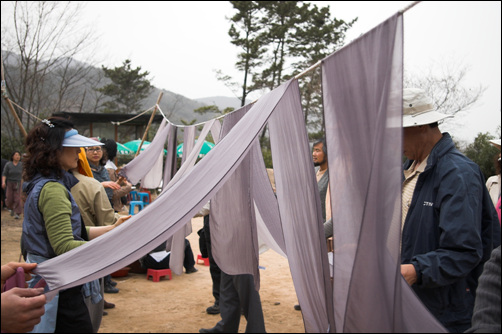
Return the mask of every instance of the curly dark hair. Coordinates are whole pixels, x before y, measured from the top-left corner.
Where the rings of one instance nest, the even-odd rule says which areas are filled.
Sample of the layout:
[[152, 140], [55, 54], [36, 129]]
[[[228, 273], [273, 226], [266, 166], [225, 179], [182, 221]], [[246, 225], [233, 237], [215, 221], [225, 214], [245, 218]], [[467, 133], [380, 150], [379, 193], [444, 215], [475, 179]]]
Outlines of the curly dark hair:
[[59, 177], [63, 177], [64, 171], [60, 164], [59, 160], [63, 150], [62, 145], [66, 131], [73, 129], [73, 123], [65, 118], [57, 117], [50, 117], [47, 122], [43, 121], [31, 129], [25, 141], [26, 152], [23, 159], [23, 180], [28, 181], [34, 178], [37, 173], [41, 173], [44, 176], [50, 176], [52, 173]]

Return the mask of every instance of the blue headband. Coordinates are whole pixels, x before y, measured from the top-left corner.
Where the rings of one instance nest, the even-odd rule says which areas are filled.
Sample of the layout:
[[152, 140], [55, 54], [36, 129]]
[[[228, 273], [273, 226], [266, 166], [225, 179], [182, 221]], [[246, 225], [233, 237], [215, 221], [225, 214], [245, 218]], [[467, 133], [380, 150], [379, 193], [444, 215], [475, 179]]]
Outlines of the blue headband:
[[67, 138], [78, 134], [78, 131], [74, 129], [70, 129], [72, 130], [67, 131], [64, 136], [64, 138]]

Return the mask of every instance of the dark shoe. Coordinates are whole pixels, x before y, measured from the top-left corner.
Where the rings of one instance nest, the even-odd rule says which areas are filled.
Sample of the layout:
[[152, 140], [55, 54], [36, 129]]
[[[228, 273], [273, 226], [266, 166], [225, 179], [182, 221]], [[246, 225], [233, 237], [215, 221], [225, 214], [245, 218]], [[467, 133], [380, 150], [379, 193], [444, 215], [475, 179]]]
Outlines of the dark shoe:
[[109, 283], [110, 284], [114, 287], [117, 285], [117, 282], [110, 280]]
[[218, 314], [220, 313], [220, 309], [218, 304], [215, 304], [211, 306], [206, 309], [206, 312], [209, 314]]
[[190, 268], [189, 268], [185, 270], [185, 273], [188, 274], [194, 273], [198, 271], [198, 269], [194, 267]]
[[103, 311], [103, 316], [109, 315], [108, 314], [108, 312], [107, 311]]
[[214, 328], [207, 329], [203, 328], [199, 329], [199, 333], [221, 333], [218, 331], [213, 327]]
[[108, 285], [105, 285], [104, 292], [107, 293], [118, 293], [119, 291], [119, 289], [114, 287], [110, 284], [106, 284]]
[[105, 300], [104, 303], [104, 309], [111, 309], [115, 307], [115, 304], [111, 303], [110, 303]]
[[20, 219], [20, 216], [17, 214], [15, 214], [14, 218], [16, 219]]
[[298, 311], [302, 310], [301, 309], [300, 305], [296, 304], [298, 305], [294, 305], [294, 309]]

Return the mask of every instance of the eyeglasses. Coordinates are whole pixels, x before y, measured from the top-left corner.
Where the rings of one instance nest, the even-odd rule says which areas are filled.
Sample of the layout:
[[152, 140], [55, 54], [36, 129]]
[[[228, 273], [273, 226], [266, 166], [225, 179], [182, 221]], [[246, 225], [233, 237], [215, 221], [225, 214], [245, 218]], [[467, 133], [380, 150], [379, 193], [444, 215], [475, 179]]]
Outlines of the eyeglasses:
[[97, 147], [99, 148], [88, 148], [87, 151], [96, 152], [100, 152], [102, 151], [101, 148]]

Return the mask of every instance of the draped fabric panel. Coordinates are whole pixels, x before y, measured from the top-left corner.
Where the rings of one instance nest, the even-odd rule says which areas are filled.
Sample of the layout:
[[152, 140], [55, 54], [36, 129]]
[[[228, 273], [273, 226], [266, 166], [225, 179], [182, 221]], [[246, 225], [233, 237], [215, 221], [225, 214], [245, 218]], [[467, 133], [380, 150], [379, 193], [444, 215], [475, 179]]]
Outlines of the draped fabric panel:
[[[354, 42], [324, 60], [322, 64], [322, 77], [333, 223], [334, 247], [334, 278], [333, 297], [335, 308], [336, 332], [372, 332], [445, 331], [423, 306], [400, 275], [401, 190], [402, 126], [402, 37], [402, 15], [396, 14]], [[411, 324], [410, 318], [421, 319]]]
[[[221, 188], [211, 200], [210, 222], [211, 230], [211, 244], [213, 257], [222, 271], [229, 275], [235, 275], [243, 273], [255, 275], [255, 286], [259, 277], [258, 268], [258, 259], [256, 230], [251, 211], [250, 185], [250, 159], [247, 154], [227, 182]], [[246, 114], [251, 107], [248, 105], [233, 113], [225, 116], [220, 135], [223, 139]]]
[[295, 80], [293, 88], [288, 90], [281, 100], [269, 122], [270, 139], [275, 176], [276, 190], [283, 230], [287, 256], [297, 296], [301, 306], [306, 332], [328, 332], [334, 328], [333, 311], [326, 242], [324, 236], [320, 201], [307, 134], [304, 122], [298, 85]]
[[[199, 153], [202, 147], [204, 141], [207, 135], [217, 121], [213, 119], [205, 123], [203, 128], [199, 136], [199, 140], [195, 144], [195, 127], [191, 127], [185, 128], [184, 136], [183, 151], [181, 166], [179, 170], [173, 177], [169, 183], [165, 186], [163, 191], [168, 189], [193, 168], [198, 158]], [[185, 147], [185, 142], [186, 144], [186, 150]]]
[[[196, 144], [195, 141], [196, 127], [192, 126], [185, 128], [184, 135], [182, 166], [172, 180], [174, 182], [188, 171], [192, 169], [196, 162], [199, 153], [206, 137], [216, 120], [211, 120], [205, 123], [202, 131]], [[183, 272], [183, 266], [185, 251], [185, 238], [192, 233], [191, 218], [185, 223], [185, 229], [182, 229], [175, 233], [171, 239], [166, 244], [172, 246], [166, 250], [171, 250], [170, 263], [170, 269], [177, 275], [181, 275]]]
[[163, 120], [156, 135], [150, 145], [134, 159], [121, 169], [120, 175], [125, 175], [131, 184], [136, 184], [151, 170], [152, 161], [157, 161], [159, 155], [163, 155], [163, 151], [166, 139], [171, 131], [172, 127], [167, 125], [167, 121]]
[[[271, 248], [279, 254], [286, 257], [286, 249], [277, 199], [275, 195], [267, 172], [265, 166], [259, 143], [256, 142], [251, 152], [252, 156], [251, 163], [252, 175], [251, 190], [254, 203], [254, 212], [257, 228], [258, 237], [260, 248], [260, 253], [267, 249]], [[262, 217], [266, 217], [265, 221]]]
[[246, 155], [280, 99], [292, 82], [289, 81], [262, 97], [230, 132], [190, 171], [168, 189], [162, 192], [156, 200], [126, 222], [113, 230], [75, 249], [38, 265], [35, 271], [45, 279], [49, 288], [47, 296], [50, 301], [59, 290], [69, 288], [110, 274], [135, 261], [175, 234], [175, 232], [184, 227], [187, 220], [194, 216], [228, 179]]

